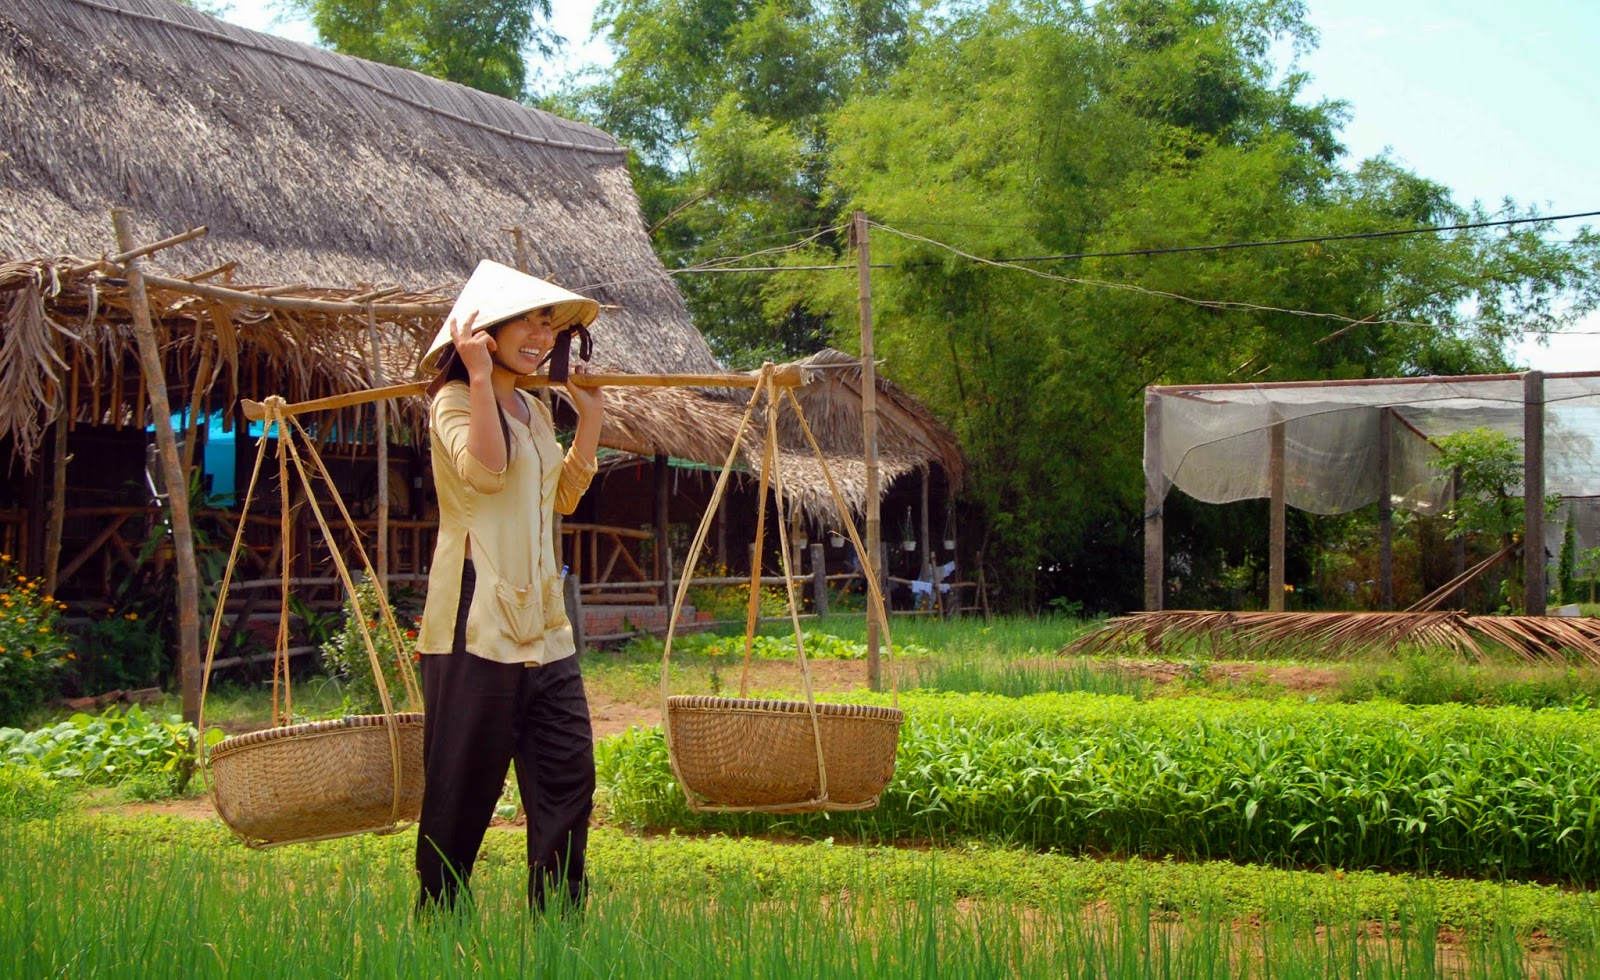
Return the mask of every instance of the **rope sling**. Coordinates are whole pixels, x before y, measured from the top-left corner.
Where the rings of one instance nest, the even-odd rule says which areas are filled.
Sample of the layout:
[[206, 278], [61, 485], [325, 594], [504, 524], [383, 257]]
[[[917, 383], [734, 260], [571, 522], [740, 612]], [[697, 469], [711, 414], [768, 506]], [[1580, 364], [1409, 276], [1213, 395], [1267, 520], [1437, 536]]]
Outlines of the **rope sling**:
[[[892, 775], [903, 713], [898, 707], [898, 688], [883, 596], [874, 575], [866, 574], [868, 600], [884, 629], [885, 648], [891, 663], [892, 707], [817, 703], [805, 649], [786, 532], [785, 497], [777, 450], [778, 390], [771, 363], [764, 365], [690, 549], [669, 618], [661, 671], [662, 722], [672, 770], [692, 812], [794, 812], [873, 809]], [[748, 606], [739, 697], [673, 696], [669, 693], [670, 659], [681, 612], [712, 522], [724, 495], [734, 463], [756, 408], [764, 399], [767, 408]], [[770, 488], [775, 501], [781, 566], [805, 701], [747, 699], [762, 570], [759, 545], [764, 539], [767, 496]], [[846, 505], [791, 387], [783, 391], [816, 458], [863, 569], [872, 568]]]
[[[265, 398], [262, 435], [212, 617], [202, 677], [199, 728], [203, 733], [205, 706], [226, 603], [270, 437], [276, 434], [281, 520], [281, 604], [273, 664], [273, 728], [227, 738], [202, 753], [202, 774], [217, 815], [244, 844], [256, 849], [370, 833], [395, 833], [418, 820], [422, 796], [422, 700], [413, 668], [383, 586], [376, 589], [378, 619], [370, 622], [339, 547], [328, 548], [367, 655], [383, 713], [294, 725], [288, 651], [292, 553], [290, 464], [326, 542], [335, 541], [307, 471], [307, 458], [326, 487], [370, 581], [378, 580], [351, 516], [310, 437], [279, 396]], [[373, 633], [380, 621], [394, 652], [407, 711], [396, 711]]]

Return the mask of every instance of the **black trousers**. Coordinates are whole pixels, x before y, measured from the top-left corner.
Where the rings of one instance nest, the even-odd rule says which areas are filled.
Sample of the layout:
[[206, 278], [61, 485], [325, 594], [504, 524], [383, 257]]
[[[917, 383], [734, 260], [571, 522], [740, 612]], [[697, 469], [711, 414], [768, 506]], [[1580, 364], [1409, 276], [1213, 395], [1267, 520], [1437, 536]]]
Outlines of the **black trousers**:
[[476, 578], [470, 561], [465, 564], [452, 653], [423, 656], [425, 784], [416, 857], [420, 885], [419, 908], [454, 905], [459, 892], [467, 883], [512, 761], [527, 818], [528, 903], [543, 910], [547, 891], [556, 893], [573, 908], [582, 903], [586, 886], [585, 854], [595, 781], [594, 747], [589, 712], [577, 655], [541, 667], [496, 663], [469, 653], [465, 646], [466, 620]]

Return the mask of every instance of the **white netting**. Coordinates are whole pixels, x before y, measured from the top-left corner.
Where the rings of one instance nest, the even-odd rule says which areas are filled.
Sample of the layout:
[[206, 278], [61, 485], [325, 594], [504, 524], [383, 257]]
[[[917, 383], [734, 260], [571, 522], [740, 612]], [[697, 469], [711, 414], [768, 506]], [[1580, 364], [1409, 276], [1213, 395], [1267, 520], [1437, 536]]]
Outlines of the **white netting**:
[[[1160, 427], [1159, 459], [1145, 458], [1146, 479], [1164, 495], [1174, 486], [1202, 502], [1221, 503], [1270, 496], [1270, 444], [1272, 425], [1283, 421], [1285, 498], [1288, 505], [1317, 514], [1341, 514], [1377, 501], [1380, 493], [1379, 440], [1381, 411], [1391, 409], [1391, 499], [1395, 508], [1430, 514], [1450, 500], [1450, 475], [1427, 465], [1438, 453], [1429, 440], [1479, 426], [1499, 430], [1523, 442], [1524, 382], [1520, 375], [1505, 375], [1463, 379], [1401, 379], [1278, 386], [1164, 386], [1147, 392]], [[1544, 384], [1545, 492], [1568, 498], [1600, 498], [1600, 373], [1546, 377]], [[1577, 519], [1580, 549], [1600, 545], [1600, 509], [1593, 500], [1573, 499], [1547, 524], [1547, 545], [1558, 552], [1563, 522], [1570, 511]]]

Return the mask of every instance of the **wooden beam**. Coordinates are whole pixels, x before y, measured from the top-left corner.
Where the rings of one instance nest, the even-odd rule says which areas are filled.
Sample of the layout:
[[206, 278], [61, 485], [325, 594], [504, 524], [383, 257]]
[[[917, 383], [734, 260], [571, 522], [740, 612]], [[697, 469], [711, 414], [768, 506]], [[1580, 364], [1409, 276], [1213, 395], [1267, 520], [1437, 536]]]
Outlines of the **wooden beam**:
[[[129, 258], [126, 269], [130, 304], [144, 381], [150, 395], [158, 447], [164, 475], [177, 562], [178, 591], [177, 625], [183, 718], [193, 724], [199, 721], [201, 685], [199, 647], [198, 575], [189, 507], [187, 474], [183, 471], [173, 427], [160, 351], [154, 331], [144, 279], [138, 258]], [[136, 251], [130, 211], [113, 208], [112, 219], [120, 247], [126, 252]]]
[[[348, 301], [267, 295], [261, 292], [236, 289], [157, 275], [144, 275], [147, 287], [206, 297], [233, 303], [269, 309], [305, 312], [318, 312], [356, 316], [365, 314], [367, 304]], [[383, 303], [373, 304], [377, 315], [386, 319], [445, 315], [453, 304], [450, 300], [437, 302]]]
[[1546, 565], [1544, 541], [1545, 474], [1544, 469], [1544, 373], [1531, 370], [1524, 375], [1524, 482], [1525, 528], [1523, 540], [1524, 562], [1524, 614], [1528, 616], [1546, 616]]
[[[66, 475], [68, 459], [68, 422], [66, 389], [58, 384], [56, 392], [57, 414], [54, 424], [54, 442], [52, 454], [52, 473], [50, 506], [46, 528], [43, 561], [46, 594], [52, 596], [57, 592], [58, 572], [65, 519]], [[65, 383], [76, 383], [69, 375]]]
[[659, 591], [660, 602], [664, 605], [671, 605], [672, 597], [667, 580], [670, 576], [668, 549], [669, 483], [669, 456], [658, 453], [654, 458], [655, 563], [654, 578], [662, 581]]
[[1269, 557], [1268, 610], [1282, 612], [1285, 607], [1286, 487], [1285, 485], [1286, 425], [1280, 418], [1269, 427]]
[[1144, 482], [1145, 486], [1143, 532], [1144, 556], [1144, 609], [1153, 613], [1164, 609], [1164, 490], [1160, 394], [1153, 388], [1147, 388], [1145, 393], [1144, 414]]
[[84, 263], [69, 270], [72, 275], [80, 275], [105, 265], [116, 267], [123, 266], [134, 259], [204, 236], [209, 232], [207, 226], [198, 226], [187, 231], [137, 248], [127, 249], [116, 255], [103, 259]]
[[1380, 535], [1379, 546], [1379, 573], [1381, 609], [1392, 612], [1394, 605], [1393, 539], [1392, 470], [1393, 409], [1387, 407], [1380, 409], [1378, 423], [1378, 459], [1379, 481], [1378, 510]]
[[[381, 399], [375, 402], [376, 452], [377, 480], [375, 569], [380, 587], [387, 593], [389, 565], [389, 514], [387, 402]], [[367, 323], [371, 352], [372, 383], [380, 390], [385, 384], [376, 316], [369, 305]]]

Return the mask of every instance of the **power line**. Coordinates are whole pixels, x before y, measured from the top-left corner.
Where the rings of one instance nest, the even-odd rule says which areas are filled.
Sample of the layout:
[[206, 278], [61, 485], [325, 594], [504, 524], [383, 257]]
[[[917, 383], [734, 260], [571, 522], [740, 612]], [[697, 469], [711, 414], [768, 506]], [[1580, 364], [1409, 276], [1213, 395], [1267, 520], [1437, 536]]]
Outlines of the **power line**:
[[1531, 217], [1382, 231], [1205, 245], [1181, 246], [1101, 252], [1086, 252], [1039, 256], [997, 257], [990, 261], [1001, 263], [1015, 263], [1071, 260], [1094, 258], [1145, 256], [1210, 251], [1218, 251], [1298, 244], [1385, 238], [1436, 232], [1468, 230], [1532, 223], [1548, 222], [1600, 216], [1600, 210], [1543, 217]]

